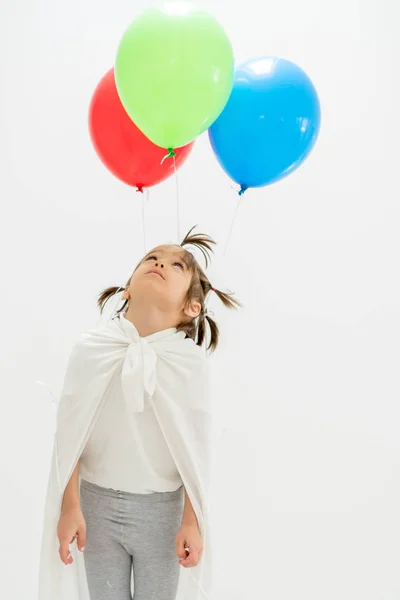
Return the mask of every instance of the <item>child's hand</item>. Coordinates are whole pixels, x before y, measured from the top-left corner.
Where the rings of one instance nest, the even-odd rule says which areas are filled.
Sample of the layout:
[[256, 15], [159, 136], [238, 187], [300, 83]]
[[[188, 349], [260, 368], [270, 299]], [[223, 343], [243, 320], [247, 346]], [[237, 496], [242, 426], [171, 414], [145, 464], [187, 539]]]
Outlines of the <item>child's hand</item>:
[[[185, 525], [183, 522], [176, 536], [176, 553], [179, 558], [179, 564], [185, 567], [192, 567], [197, 565], [201, 557], [203, 550], [203, 544], [201, 535], [197, 524], [189, 525]], [[188, 551], [184, 549], [188, 547]]]
[[86, 539], [86, 522], [80, 507], [77, 507], [66, 512], [61, 513], [57, 529], [57, 535], [60, 543], [59, 554], [62, 561], [67, 565], [72, 563], [73, 561], [69, 548], [69, 544], [71, 544], [77, 536], [77, 546], [80, 551], [84, 550]]

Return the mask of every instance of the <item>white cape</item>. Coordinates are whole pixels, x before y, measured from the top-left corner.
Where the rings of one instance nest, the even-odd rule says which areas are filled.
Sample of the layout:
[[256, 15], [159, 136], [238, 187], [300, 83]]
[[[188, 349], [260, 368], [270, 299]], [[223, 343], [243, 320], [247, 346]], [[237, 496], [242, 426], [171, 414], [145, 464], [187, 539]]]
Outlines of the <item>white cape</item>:
[[182, 332], [172, 328], [142, 338], [130, 321], [121, 315], [84, 333], [73, 349], [68, 364], [57, 412], [57, 423], [45, 502], [39, 573], [39, 589], [38, 600], [90, 600], [82, 552], [77, 549], [75, 540], [70, 546], [73, 563], [66, 566], [60, 559], [57, 528], [64, 490], [88, 440], [100, 408], [106, 400], [113, 375], [121, 377], [124, 397], [130, 411], [142, 411], [144, 394], [148, 397], [196, 514], [203, 541], [203, 553], [196, 567], [180, 567], [180, 573], [177, 600], [203, 600], [212, 598], [212, 552], [210, 536], [209, 494], [212, 418], [209, 403], [206, 353]]

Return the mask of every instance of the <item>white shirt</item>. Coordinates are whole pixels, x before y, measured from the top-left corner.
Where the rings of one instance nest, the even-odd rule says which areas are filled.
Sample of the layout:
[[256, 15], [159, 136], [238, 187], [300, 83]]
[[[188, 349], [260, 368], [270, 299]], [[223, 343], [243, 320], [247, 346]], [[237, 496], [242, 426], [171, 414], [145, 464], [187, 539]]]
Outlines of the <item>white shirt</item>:
[[143, 412], [128, 414], [123, 396], [121, 382], [121, 372], [118, 372], [112, 382], [110, 393], [100, 411], [90, 436], [81, 456], [80, 467], [80, 474], [82, 478], [101, 486], [123, 491], [145, 494], [155, 492], [173, 491], [180, 487], [183, 483], [170, 452], [149, 401], [145, 395]]

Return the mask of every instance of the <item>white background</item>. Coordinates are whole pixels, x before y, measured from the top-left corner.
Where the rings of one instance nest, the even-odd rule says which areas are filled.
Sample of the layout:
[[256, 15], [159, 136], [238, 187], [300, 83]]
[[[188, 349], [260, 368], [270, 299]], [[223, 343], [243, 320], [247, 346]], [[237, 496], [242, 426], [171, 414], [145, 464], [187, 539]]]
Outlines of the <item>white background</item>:
[[[323, 119], [320, 137], [311, 156], [297, 172], [273, 186], [245, 193], [226, 256], [221, 256], [238, 197], [215, 160], [205, 134], [179, 173], [182, 233], [195, 224], [216, 238], [221, 248], [210, 273], [214, 286], [235, 291], [246, 307], [236, 314], [225, 310], [215, 299], [209, 303], [222, 330], [222, 344], [211, 363], [214, 407], [220, 431], [215, 447], [214, 500], [217, 600], [400, 600], [400, 534], [399, 341], [400, 329], [399, 224], [399, 49], [394, 0], [201, 1], [220, 19], [232, 41], [237, 63], [260, 55], [276, 55], [294, 61], [310, 75], [320, 95]], [[97, 320], [96, 295], [105, 286], [123, 284], [143, 252], [140, 195], [111, 176], [95, 155], [87, 131], [87, 109], [94, 87], [113, 63], [118, 42], [129, 22], [151, 2], [119, 0], [3, 0], [0, 7], [1, 127], [0, 137], [1, 251], [1, 423], [0, 427], [1, 595], [8, 600], [35, 599], [43, 504], [51, 451], [55, 407], [46, 389], [34, 384], [39, 378], [57, 395], [74, 338]], [[152, 190], [147, 212], [148, 246], [175, 240], [175, 183], [172, 179]]]

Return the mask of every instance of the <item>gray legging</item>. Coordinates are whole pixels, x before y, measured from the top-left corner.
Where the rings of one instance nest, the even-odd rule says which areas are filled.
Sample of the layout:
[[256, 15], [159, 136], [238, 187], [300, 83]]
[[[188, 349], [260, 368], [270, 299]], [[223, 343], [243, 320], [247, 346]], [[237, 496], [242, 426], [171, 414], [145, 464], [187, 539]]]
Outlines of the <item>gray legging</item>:
[[83, 554], [90, 596], [91, 600], [132, 600], [131, 587], [131, 578], [133, 569], [133, 600], [175, 600], [181, 567], [175, 548], [175, 538], [181, 522], [184, 502], [183, 486], [172, 492], [158, 492], [147, 494], [138, 494], [102, 487], [81, 478], [80, 493], [82, 511], [86, 521], [86, 542]]

